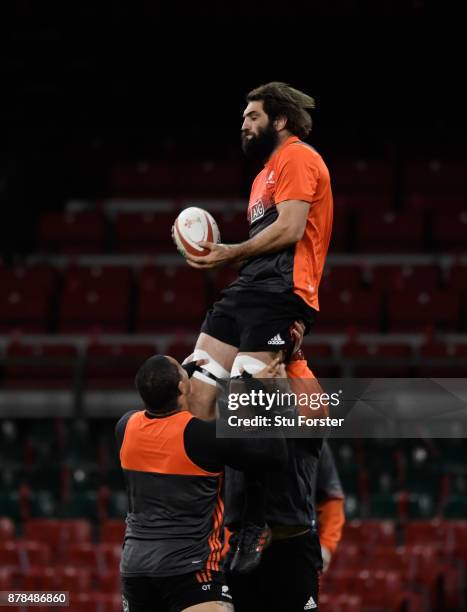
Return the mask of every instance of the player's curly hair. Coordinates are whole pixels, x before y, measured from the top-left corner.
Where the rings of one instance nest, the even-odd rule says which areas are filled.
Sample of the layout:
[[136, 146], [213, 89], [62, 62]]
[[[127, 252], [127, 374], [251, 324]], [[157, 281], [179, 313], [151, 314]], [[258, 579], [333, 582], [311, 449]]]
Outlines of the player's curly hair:
[[287, 117], [287, 122], [286, 128], [293, 134], [302, 139], [306, 138], [312, 129], [312, 119], [307, 109], [315, 109], [315, 99], [283, 82], [271, 82], [264, 85], [259, 86], [248, 93], [246, 97], [247, 102], [256, 101], [262, 101], [265, 112], [272, 121], [280, 117]]
[[179, 372], [175, 364], [170, 361], [163, 355], [154, 355], [145, 361], [136, 374], [135, 383], [136, 387], [148, 410], [158, 413], [164, 412], [177, 408], [177, 399], [180, 394], [178, 386], [181, 379]]

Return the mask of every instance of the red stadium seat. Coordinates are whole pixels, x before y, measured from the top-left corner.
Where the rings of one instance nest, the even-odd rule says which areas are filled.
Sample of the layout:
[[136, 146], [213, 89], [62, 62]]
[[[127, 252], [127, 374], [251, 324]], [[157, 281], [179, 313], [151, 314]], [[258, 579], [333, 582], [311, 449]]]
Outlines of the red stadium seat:
[[97, 342], [89, 345], [87, 349], [86, 370], [86, 382], [88, 386], [96, 388], [128, 388], [133, 387], [135, 373], [145, 360], [154, 355], [157, 351], [154, 345], [150, 344], [135, 344], [123, 343], [105, 344]]
[[111, 519], [106, 521], [101, 525], [100, 538], [102, 543], [117, 543], [121, 544], [123, 541], [126, 525], [124, 520]]
[[405, 208], [410, 211], [419, 212], [436, 212], [441, 210], [456, 213], [460, 212], [467, 207], [467, 203], [465, 195], [448, 194], [444, 192], [443, 194], [423, 193], [413, 193], [408, 196], [406, 200]]
[[[352, 371], [355, 377], [369, 378], [384, 377], [397, 377], [402, 378], [410, 376], [411, 370], [409, 365], [400, 364], [397, 360], [404, 359], [409, 359], [411, 355], [411, 347], [406, 344], [397, 343], [385, 344], [367, 344], [352, 342], [344, 345], [341, 349], [341, 353], [343, 357], [353, 359], [357, 361]], [[358, 360], [363, 360], [365, 363], [358, 363]]]
[[121, 579], [120, 574], [117, 567], [114, 571], [110, 571], [104, 574], [99, 577], [98, 586], [98, 590], [103, 593], [114, 593], [119, 591], [121, 587]]
[[347, 544], [354, 544], [360, 547], [369, 548], [376, 546], [390, 546], [395, 547], [395, 526], [392, 521], [366, 520], [354, 520], [347, 523], [344, 528], [343, 537], [343, 541]]
[[39, 518], [26, 520], [24, 531], [25, 538], [33, 540], [38, 540], [50, 545], [55, 550], [61, 550], [74, 543], [87, 542], [91, 542], [91, 527], [89, 522], [83, 519], [71, 519], [67, 520], [47, 519], [42, 519]]
[[10, 540], [15, 540], [15, 526], [12, 520], [8, 517], [0, 517], [0, 542], [4, 543]]
[[120, 595], [114, 594], [108, 594], [94, 593], [90, 593], [70, 594], [71, 608], [72, 612], [121, 612], [122, 608], [122, 600]]
[[372, 267], [370, 284], [372, 289], [388, 291], [394, 291], [410, 289], [415, 290], [434, 291], [440, 288], [440, 273], [439, 268], [433, 265], [402, 266], [392, 265]]
[[167, 325], [182, 327], [189, 325], [198, 327], [205, 314], [207, 304], [205, 279], [204, 275], [188, 273], [189, 271], [182, 268], [174, 268], [166, 269], [157, 268], [143, 270], [140, 277], [140, 286], [137, 319], [137, 326], [140, 331], [167, 331]]
[[86, 568], [92, 571], [101, 573], [105, 570], [104, 561], [98, 547], [91, 543], [90, 542], [72, 544], [72, 545], [63, 550], [63, 563], [68, 566], [75, 567]]
[[57, 344], [26, 344], [15, 342], [7, 346], [7, 358], [17, 360], [24, 360], [17, 362], [7, 362], [5, 370], [5, 382], [8, 387], [35, 388], [39, 387], [52, 388], [59, 388], [70, 387], [73, 379], [77, 356], [77, 349], [75, 345]]
[[56, 272], [52, 267], [45, 265], [20, 266], [10, 267], [0, 264], [0, 285], [3, 291], [12, 291], [25, 289], [32, 290], [37, 294], [42, 293], [50, 295], [55, 288], [56, 278]]
[[16, 541], [18, 548], [22, 557], [23, 563], [25, 567], [29, 567], [41, 565], [49, 565], [51, 561], [52, 555], [49, 545], [44, 542], [24, 539]]
[[222, 270], [214, 270], [212, 273], [212, 277], [213, 293], [211, 297], [211, 301], [215, 301], [221, 299], [220, 293], [225, 289], [238, 278], [238, 271], [231, 268], [227, 268]]
[[363, 252], [407, 252], [422, 251], [424, 234], [423, 217], [414, 213], [397, 213], [390, 211], [382, 213], [362, 213], [357, 220], [355, 244], [357, 250]]
[[115, 221], [115, 233], [117, 250], [129, 253], [153, 253], [165, 251], [175, 253], [175, 248], [171, 234], [171, 229], [178, 212], [175, 208], [170, 210], [139, 212], [122, 212], [117, 215]]
[[246, 240], [248, 236], [247, 206], [245, 202], [244, 210], [233, 209], [227, 204], [223, 210], [218, 212], [214, 210], [212, 213], [219, 227], [222, 243], [236, 243]]
[[362, 270], [360, 266], [356, 265], [334, 265], [326, 267], [322, 279], [321, 278], [320, 290], [343, 289], [355, 290], [360, 288], [362, 283]]
[[449, 278], [448, 283], [451, 290], [465, 291], [467, 284], [467, 265], [462, 265], [454, 265], [450, 268], [449, 273]]
[[84, 291], [103, 290], [113, 293], [119, 291], [126, 292], [130, 292], [131, 275], [131, 271], [128, 267], [120, 266], [95, 266], [71, 266], [66, 272], [64, 280], [64, 288], [65, 292], [74, 293], [79, 293]]
[[16, 568], [24, 567], [24, 561], [21, 554], [20, 548], [16, 542], [10, 541], [5, 543], [0, 543], [0, 567], [5, 567], [13, 569]]
[[57, 590], [58, 585], [57, 570], [55, 567], [49, 566], [43, 566], [33, 566], [23, 573], [21, 577], [21, 589], [33, 591], [50, 591]]
[[42, 333], [47, 330], [49, 315], [50, 298], [48, 294], [39, 290], [33, 286], [29, 287], [23, 286], [22, 288], [12, 289], [0, 292], [0, 332], [10, 332], [16, 328], [29, 333]]
[[381, 324], [381, 301], [379, 296], [371, 292], [363, 290], [333, 290], [321, 290], [319, 294], [320, 308], [320, 314], [315, 327], [316, 333], [321, 333], [329, 331], [343, 331], [351, 327], [356, 327], [363, 331], [375, 331], [379, 329]]
[[10, 590], [14, 588], [14, 577], [13, 570], [9, 568], [5, 567], [0, 567], [0, 591], [6, 590]]
[[407, 192], [414, 194], [432, 195], [437, 194], [445, 198], [449, 195], [454, 195], [465, 196], [467, 189], [467, 173], [464, 163], [435, 160], [428, 161], [410, 161], [406, 162], [405, 173], [405, 179]]
[[321, 612], [361, 612], [362, 608], [361, 598], [353, 595], [337, 595], [322, 593], [319, 598], [319, 608]]
[[381, 195], [384, 199], [388, 194], [392, 192], [392, 169], [391, 164], [383, 160], [368, 160], [340, 159], [330, 164], [330, 170], [334, 188], [336, 193], [371, 194], [375, 196]]
[[104, 289], [97, 288], [81, 292], [71, 291], [65, 291], [62, 297], [60, 331], [70, 333], [91, 333], [97, 331], [112, 333], [121, 333], [126, 332], [128, 328], [129, 306], [130, 297], [128, 291], [122, 290], [107, 291]]
[[406, 546], [425, 545], [428, 543], [434, 545], [438, 544], [442, 546], [446, 543], [448, 531], [447, 524], [445, 521], [435, 520], [425, 521], [422, 520], [409, 522], [406, 526], [404, 540]]
[[458, 297], [446, 291], [429, 292], [425, 291], [402, 291], [389, 294], [387, 303], [389, 326], [392, 331], [405, 331], [409, 330], [413, 332], [424, 329], [428, 326], [434, 326], [439, 329], [450, 330], [455, 330], [459, 324], [460, 310], [460, 305]]
[[393, 196], [389, 193], [349, 193], [336, 193], [334, 197], [334, 201], [336, 217], [343, 213], [364, 213], [368, 211], [376, 211], [383, 212], [391, 209], [393, 205]]
[[182, 336], [180, 339], [173, 342], [166, 348], [166, 354], [172, 356], [176, 359], [181, 362], [186, 358], [193, 352], [195, 344], [196, 339], [190, 340], [184, 340]]
[[443, 211], [433, 215], [432, 222], [432, 232], [434, 245], [440, 251], [446, 251], [460, 253], [465, 252], [465, 238], [467, 230], [467, 211], [455, 214], [449, 214]]
[[49, 212], [43, 214], [39, 223], [39, 244], [40, 250], [48, 252], [83, 253], [83, 252], [96, 253], [102, 251], [105, 235], [105, 221], [99, 212], [90, 211], [73, 213]]
[[191, 161], [181, 164], [179, 176], [179, 193], [183, 193], [193, 195], [203, 195], [230, 196], [238, 194], [241, 188], [243, 177], [241, 164], [236, 161], [228, 161], [218, 160], [214, 161], [206, 160], [201, 161]]

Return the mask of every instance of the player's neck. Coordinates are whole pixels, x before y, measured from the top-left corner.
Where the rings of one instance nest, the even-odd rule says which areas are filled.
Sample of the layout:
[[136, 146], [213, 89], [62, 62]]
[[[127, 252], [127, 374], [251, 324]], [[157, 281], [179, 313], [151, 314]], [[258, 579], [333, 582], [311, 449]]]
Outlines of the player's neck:
[[282, 131], [278, 133], [278, 139], [276, 147], [274, 148], [266, 162], [266, 164], [281, 147], [282, 147], [286, 140], [290, 138], [293, 134], [287, 130], [280, 130]]

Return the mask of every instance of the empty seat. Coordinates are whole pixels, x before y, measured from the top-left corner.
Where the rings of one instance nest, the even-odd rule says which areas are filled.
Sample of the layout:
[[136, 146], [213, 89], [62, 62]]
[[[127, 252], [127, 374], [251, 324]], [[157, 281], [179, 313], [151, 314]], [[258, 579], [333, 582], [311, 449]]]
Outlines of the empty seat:
[[15, 289], [13, 288], [0, 292], [0, 332], [10, 332], [16, 328], [20, 329], [25, 332], [34, 333], [42, 333], [47, 330], [49, 319], [50, 296], [46, 293], [32, 286], [30, 287], [25, 286]]
[[454, 194], [449, 194], [445, 192], [441, 194], [437, 193], [412, 193], [407, 196], [405, 203], [405, 208], [410, 211], [421, 212], [426, 212], [449, 211], [453, 213], [458, 213], [467, 208], [467, 200], [465, 194], [458, 195]]
[[465, 291], [467, 287], [467, 265], [462, 265], [458, 264], [451, 267], [449, 271], [449, 275], [448, 279], [449, 287], [452, 290]]
[[59, 344], [25, 344], [18, 342], [14, 342], [7, 347], [7, 360], [5, 370], [5, 384], [10, 387], [33, 388], [41, 387], [50, 388], [70, 388], [77, 363], [77, 349], [75, 345]]
[[320, 287], [321, 290], [334, 289], [346, 289], [353, 290], [361, 288], [362, 278], [362, 271], [360, 266], [356, 265], [333, 265], [326, 268], [322, 277]]
[[12, 569], [5, 567], [0, 567], [0, 591], [5, 590], [9, 590], [13, 589], [14, 573]]
[[370, 278], [370, 284], [373, 289], [384, 291], [389, 291], [410, 289], [415, 290], [433, 291], [438, 289], [440, 284], [440, 272], [438, 267], [434, 265], [420, 265], [414, 266], [406, 265], [402, 266], [394, 265], [388, 265], [386, 266], [378, 266], [371, 269]]
[[137, 326], [140, 331], [167, 331], [167, 325], [182, 327], [188, 325], [199, 326], [205, 314], [207, 306], [205, 276], [189, 273], [186, 269], [170, 268], [144, 269], [140, 277], [140, 287], [137, 314]]
[[0, 516], [0, 542], [4, 542], [15, 539], [15, 526], [11, 518], [7, 517]]
[[77, 542], [89, 542], [91, 539], [91, 530], [90, 523], [84, 519], [68, 520], [44, 519], [31, 519], [25, 522], [24, 534], [26, 538], [43, 541], [51, 546], [56, 550], [60, 550], [67, 546]]
[[248, 238], [248, 231], [247, 210], [246, 203], [244, 210], [231, 209], [228, 204], [222, 212], [213, 211], [213, 215], [219, 227], [222, 243], [235, 243], [243, 241]]
[[60, 331], [74, 333], [92, 333], [98, 331], [110, 333], [122, 333], [128, 330], [129, 305], [130, 297], [128, 291], [120, 290], [109, 291], [105, 289], [95, 288], [81, 292], [65, 291], [62, 297], [61, 304]]
[[354, 544], [361, 547], [368, 548], [376, 546], [395, 546], [395, 527], [393, 521], [379, 520], [355, 520], [345, 524], [343, 535], [343, 542], [350, 544]]
[[[353, 376], [366, 378], [387, 377], [397, 377], [402, 378], [410, 376], [411, 370], [408, 360], [411, 356], [411, 348], [409, 345], [400, 343], [382, 344], [372, 343], [367, 344], [351, 342], [344, 345], [341, 350], [341, 355], [347, 359], [352, 359], [355, 363], [352, 369]], [[399, 363], [399, 360], [405, 360], [405, 363]]]
[[343, 594], [341, 595], [329, 594], [325, 592], [320, 594], [319, 601], [319, 607], [322, 612], [361, 612], [362, 606], [361, 599], [354, 595]]
[[18, 542], [10, 541], [4, 543], [0, 543], [0, 567], [17, 568], [24, 566], [24, 563], [22, 563], [22, 557], [20, 549], [17, 543]]
[[153, 344], [140, 344], [120, 343], [106, 344], [97, 342], [89, 345], [86, 354], [86, 382], [88, 386], [103, 388], [133, 388], [135, 373], [145, 360], [157, 352]]
[[184, 339], [183, 336], [169, 344], [166, 349], [166, 354], [170, 355], [176, 359], [180, 362], [183, 362], [185, 358], [192, 354], [195, 345], [196, 339]]
[[174, 209], [169, 210], [138, 212], [121, 212], [116, 216], [114, 228], [116, 245], [117, 250], [129, 253], [149, 253], [165, 251], [175, 253], [175, 246], [172, 239], [172, 234], [171, 230], [178, 211]]
[[81, 253], [85, 252], [96, 253], [102, 251], [105, 235], [105, 221], [99, 212], [91, 211], [84, 211], [75, 213], [49, 212], [43, 214], [39, 223], [39, 246], [42, 251], [51, 252]]
[[101, 526], [100, 535], [101, 542], [106, 543], [122, 543], [124, 537], [126, 525], [124, 520], [116, 519], [106, 520]]
[[431, 196], [436, 194], [445, 198], [451, 195], [465, 196], [467, 189], [467, 174], [464, 162], [459, 162], [435, 160], [428, 160], [426, 161], [407, 161], [405, 167], [405, 180], [407, 192], [411, 194], [421, 194]]
[[388, 194], [392, 192], [392, 165], [384, 160], [348, 159], [339, 159], [330, 164], [330, 170], [333, 183], [333, 188], [340, 193], [352, 193], [354, 198], [359, 194], [379, 196], [386, 198]]
[[357, 220], [355, 240], [356, 250], [363, 252], [411, 252], [423, 250], [424, 228], [423, 217], [414, 213], [397, 213], [390, 210], [383, 213], [362, 213]]
[[455, 330], [459, 324], [460, 306], [458, 296], [446, 291], [408, 291], [394, 292], [388, 295], [387, 307], [390, 330], [405, 331], [409, 330], [414, 332], [430, 326], [446, 330]]
[[445, 251], [463, 253], [465, 250], [465, 239], [467, 232], [467, 210], [456, 214], [441, 212], [432, 215], [432, 232], [433, 242], [438, 251], [444, 252]]
[[0, 287], [2, 287], [2, 291], [11, 291], [25, 289], [34, 290], [35, 293], [44, 293], [49, 296], [54, 290], [56, 281], [56, 272], [51, 266], [43, 265], [19, 265], [11, 267], [0, 264]]
[[112, 293], [120, 291], [125, 292], [130, 292], [131, 272], [130, 268], [123, 266], [95, 266], [72, 266], [67, 269], [64, 279], [64, 288], [65, 292], [74, 293], [79, 293], [85, 291], [97, 290], [106, 291]]
[[315, 328], [317, 333], [328, 331], [342, 331], [348, 328], [356, 327], [363, 331], [375, 331], [379, 329], [381, 324], [381, 300], [379, 295], [365, 290], [333, 290], [321, 290], [319, 294], [320, 308], [320, 312]]

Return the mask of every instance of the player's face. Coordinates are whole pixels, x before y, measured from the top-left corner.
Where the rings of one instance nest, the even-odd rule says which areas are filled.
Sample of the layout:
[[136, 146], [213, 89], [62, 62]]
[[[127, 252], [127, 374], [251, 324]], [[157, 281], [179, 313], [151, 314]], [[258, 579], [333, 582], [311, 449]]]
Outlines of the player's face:
[[175, 364], [179, 372], [180, 376], [180, 380], [179, 387], [181, 394], [179, 397], [179, 403], [180, 407], [184, 410], [189, 410], [189, 399], [191, 392], [191, 382], [185, 369], [173, 358], [169, 356], [166, 356], [171, 362]]
[[264, 110], [262, 101], [253, 101], [248, 104], [243, 114], [243, 122], [241, 130], [242, 151], [249, 157], [263, 160], [267, 159], [278, 144], [278, 134]]

